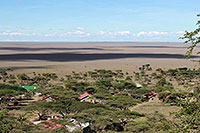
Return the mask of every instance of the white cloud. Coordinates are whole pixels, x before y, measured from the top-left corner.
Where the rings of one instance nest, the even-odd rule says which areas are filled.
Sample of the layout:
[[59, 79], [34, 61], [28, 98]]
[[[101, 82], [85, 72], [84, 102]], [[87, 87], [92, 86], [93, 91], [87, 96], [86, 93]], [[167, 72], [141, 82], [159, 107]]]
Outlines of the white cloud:
[[28, 33], [14, 32], [2, 32], [1, 34], [0, 32], [0, 36], [36, 36], [39, 34], [35, 33]]
[[186, 32], [182, 31], [178, 31], [178, 32], [175, 33], [177, 34], [184, 34]]
[[75, 29], [80, 30], [84, 30], [84, 28], [82, 27], [78, 27]]
[[138, 36], [154, 36], [163, 35], [167, 35], [171, 33], [167, 32], [159, 32], [156, 31], [152, 32], [140, 32], [135, 35]]
[[86, 33], [84, 32], [83, 32], [79, 30], [77, 31], [75, 31], [74, 34], [83, 35]]
[[106, 32], [102, 31], [100, 31], [94, 34], [99, 35], [103, 36], [106, 35]]
[[120, 31], [115, 33], [118, 35], [130, 35], [132, 33], [129, 31]]
[[123, 31], [107, 32], [103, 31], [95, 32], [89, 33], [91, 32], [85, 32], [81, 30], [77, 30], [75, 31], [67, 32], [59, 31], [61, 32], [43, 33], [30, 33], [18, 32], [14, 32], [10, 31], [0, 32], [0, 39], [2, 39], [3, 37], [4, 40], [9, 39], [26, 39], [45, 40], [52, 39], [63, 40], [72, 38], [73, 39], [79, 39], [98, 40], [130, 40], [134, 41], [143, 40], [151, 40], [149, 41], [155, 40], [166, 41], [172, 39], [177, 40], [180, 36], [181, 35], [185, 33], [183, 31], [171, 32], [160, 32], [156, 31], [150, 32], [140, 32], [136, 33], [129, 31]]

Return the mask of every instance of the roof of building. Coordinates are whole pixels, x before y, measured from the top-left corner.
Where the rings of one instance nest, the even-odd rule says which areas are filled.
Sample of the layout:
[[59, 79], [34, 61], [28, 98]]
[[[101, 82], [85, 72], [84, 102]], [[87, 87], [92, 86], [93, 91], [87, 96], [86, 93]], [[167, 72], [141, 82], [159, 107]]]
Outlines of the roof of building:
[[28, 91], [33, 90], [39, 88], [36, 86], [21, 86]]
[[46, 122], [49, 124], [37, 123], [37, 125], [41, 125], [45, 128], [51, 130], [61, 127], [63, 126], [61, 124], [57, 124], [54, 122], [50, 120], [46, 120]]
[[142, 85], [137, 83], [136, 84], [137, 89], [138, 88], [142, 87]]
[[79, 96], [78, 98], [81, 99], [88, 97], [88, 96], [91, 97], [92, 95], [86, 92], [85, 93]]
[[153, 91], [152, 92], [146, 93], [145, 96], [148, 96], [146, 97], [150, 98], [154, 96], [158, 94], [157, 93]]

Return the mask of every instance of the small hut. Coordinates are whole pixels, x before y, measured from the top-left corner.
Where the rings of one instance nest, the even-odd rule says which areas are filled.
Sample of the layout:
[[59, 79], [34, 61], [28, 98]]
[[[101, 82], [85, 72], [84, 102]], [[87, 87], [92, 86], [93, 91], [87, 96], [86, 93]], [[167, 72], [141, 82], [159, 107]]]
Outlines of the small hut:
[[79, 100], [83, 100], [87, 98], [92, 96], [92, 95], [86, 92], [85, 93], [81, 95], [77, 98], [79, 98]]

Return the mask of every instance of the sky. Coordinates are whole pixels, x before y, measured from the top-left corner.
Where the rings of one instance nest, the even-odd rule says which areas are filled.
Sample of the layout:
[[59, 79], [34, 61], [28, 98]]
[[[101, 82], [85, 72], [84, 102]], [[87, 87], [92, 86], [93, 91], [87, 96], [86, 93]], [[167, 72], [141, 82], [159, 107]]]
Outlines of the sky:
[[146, 42], [176, 42], [183, 41], [177, 38], [183, 35], [185, 30], [191, 31], [195, 29], [195, 24], [199, 18], [196, 16], [200, 11], [200, 0], [0, 0], [0, 41], [62, 41], [66, 42], [109, 41], [123, 41]]

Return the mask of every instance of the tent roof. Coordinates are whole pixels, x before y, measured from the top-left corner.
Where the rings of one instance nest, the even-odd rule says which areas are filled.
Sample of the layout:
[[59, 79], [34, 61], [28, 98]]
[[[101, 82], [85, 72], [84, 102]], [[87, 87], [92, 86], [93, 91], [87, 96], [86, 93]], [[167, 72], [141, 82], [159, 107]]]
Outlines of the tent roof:
[[136, 84], [137, 89], [138, 88], [142, 87], [142, 85], [137, 83]]
[[28, 91], [39, 88], [35, 86], [21, 86]]

